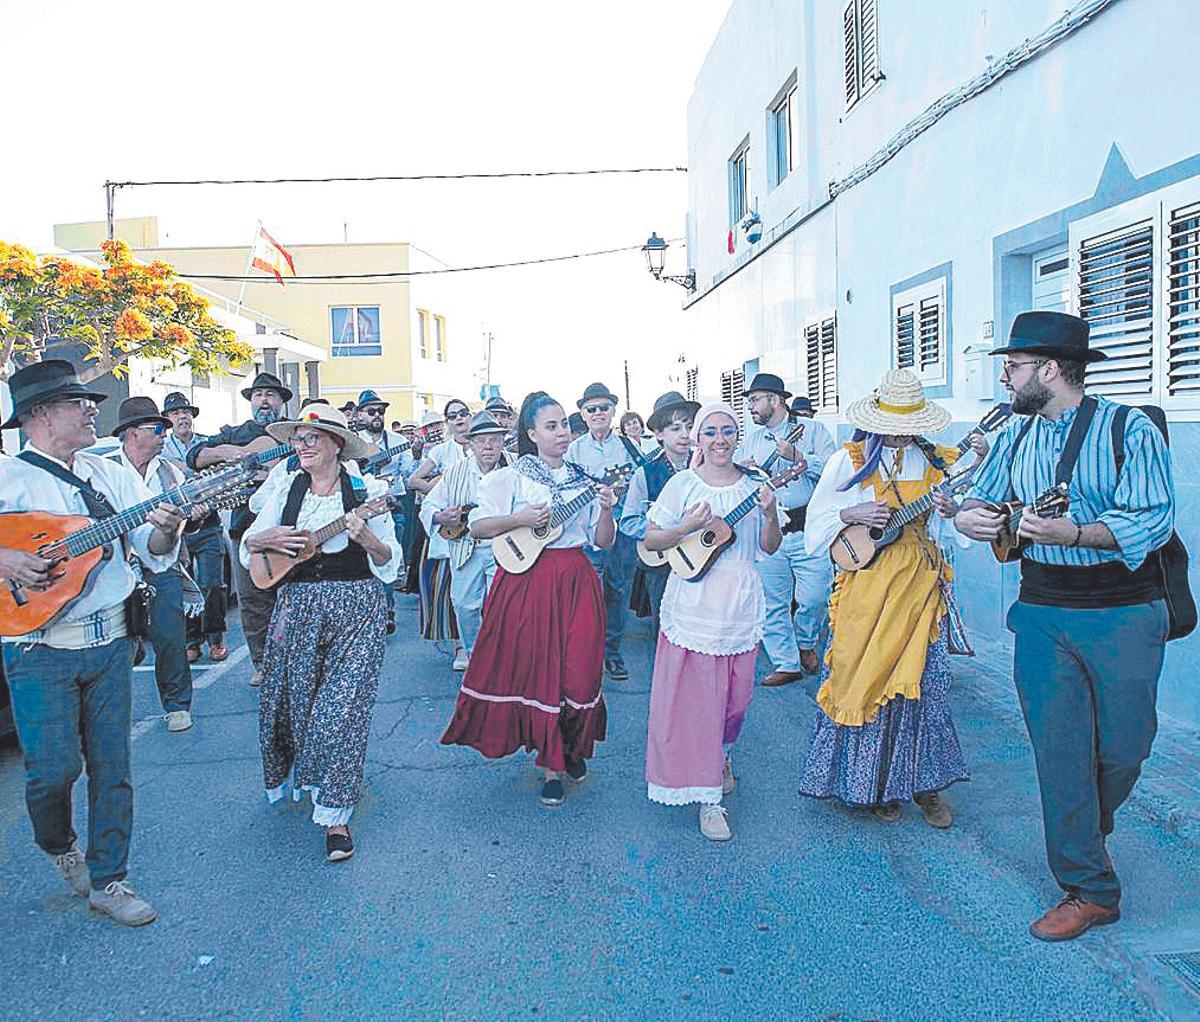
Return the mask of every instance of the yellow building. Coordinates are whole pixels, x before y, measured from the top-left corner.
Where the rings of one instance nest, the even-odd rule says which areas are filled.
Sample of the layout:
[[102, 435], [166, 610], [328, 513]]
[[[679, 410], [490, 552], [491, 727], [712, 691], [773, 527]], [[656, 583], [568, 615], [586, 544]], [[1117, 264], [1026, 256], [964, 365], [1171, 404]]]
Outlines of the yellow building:
[[[300, 396], [319, 394], [338, 406], [370, 387], [390, 403], [388, 419], [418, 419], [426, 409], [439, 408], [452, 396], [475, 403], [479, 397], [482, 354], [481, 324], [465, 313], [452, 285], [438, 277], [365, 281], [292, 281], [281, 287], [273, 277], [254, 270], [252, 281], [210, 279], [199, 275], [246, 276], [250, 255], [249, 247], [159, 247], [156, 217], [116, 221], [116, 235], [129, 243], [140, 260], [163, 260], [201, 286], [284, 324], [285, 332], [328, 353], [323, 361], [273, 363], [273, 348], [267, 347], [263, 369], [277, 373]], [[276, 238], [292, 255], [298, 276], [352, 274], [433, 269], [440, 265], [435, 258], [410, 243], [291, 244], [285, 236]], [[55, 225], [55, 244], [64, 250], [90, 254], [96, 252], [107, 228], [100, 222]]]

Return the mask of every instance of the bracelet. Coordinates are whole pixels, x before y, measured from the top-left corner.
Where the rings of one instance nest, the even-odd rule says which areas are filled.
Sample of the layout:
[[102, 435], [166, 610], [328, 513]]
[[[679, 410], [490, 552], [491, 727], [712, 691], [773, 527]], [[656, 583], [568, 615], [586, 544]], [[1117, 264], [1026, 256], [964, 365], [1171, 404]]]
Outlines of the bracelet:
[[1082, 526], [1077, 523], [1073, 523], [1076, 525], [1076, 534], [1073, 540], [1069, 545], [1069, 548], [1073, 549], [1078, 547], [1082, 534]]

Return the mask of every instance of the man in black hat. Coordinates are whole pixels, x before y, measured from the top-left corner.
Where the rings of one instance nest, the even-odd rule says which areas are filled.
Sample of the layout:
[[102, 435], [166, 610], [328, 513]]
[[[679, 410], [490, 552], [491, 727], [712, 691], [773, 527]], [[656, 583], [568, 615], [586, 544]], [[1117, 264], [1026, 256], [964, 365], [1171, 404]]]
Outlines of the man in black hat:
[[789, 413], [792, 420], [797, 420], [801, 418], [808, 419], [814, 419], [815, 412], [811, 399], [804, 395], [797, 395], [792, 400], [789, 407]]
[[789, 417], [787, 402], [791, 395], [778, 375], [759, 372], [746, 390], [746, 399], [754, 425], [747, 430], [735, 456], [739, 464], [763, 466], [776, 459], [769, 472], [774, 476], [794, 465], [804, 474], [777, 492], [777, 502], [789, 514], [780, 549], [758, 562], [766, 603], [766, 617], [763, 644], [774, 668], [762, 682], [767, 687], [779, 687], [819, 672], [820, 662], [817, 650], [826, 619], [832, 571], [827, 554], [808, 554], [803, 531], [805, 512], [825, 463], [837, 447], [827, 429], [816, 421], [805, 421], [803, 434], [793, 441], [788, 439], [797, 426]]
[[[148, 521], [111, 544], [110, 555], [93, 570], [89, 586], [40, 630], [2, 640], [14, 717], [25, 756], [27, 806], [37, 843], [48, 854], [68, 886], [97, 909], [125, 925], [142, 925], [157, 918], [154, 909], [135, 894], [125, 881], [133, 815], [129, 741], [134, 640], [128, 636], [125, 603], [136, 582], [123, 548], [127, 545], [151, 568], [164, 571], [175, 560], [183, 519], [176, 507], [163, 503], [149, 513]], [[0, 429], [23, 428], [28, 442], [17, 457], [0, 459], [0, 513], [37, 511], [104, 518], [152, 499], [144, 483], [128, 468], [82, 451], [95, 443], [96, 405], [106, 396], [80, 383], [70, 362], [50, 359], [18, 370], [10, 381], [13, 415]], [[33, 554], [0, 546], [0, 575], [6, 589], [34, 591], [50, 584], [51, 563]], [[72, 788], [85, 763], [88, 777], [88, 846], [86, 860], [72, 828]]]
[[[611, 428], [618, 399], [603, 383], [593, 383], [588, 386], [577, 403], [588, 432], [572, 441], [565, 455], [567, 461], [577, 463], [591, 478], [600, 479], [611, 469], [636, 463], [622, 437]], [[636, 544], [628, 537], [618, 532], [610, 549], [606, 551], [589, 546], [585, 550], [604, 583], [606, 615], [606, 645], [605, 668], [612, 680], [623, 681], [629, 676], [620, 651], [625, 624], [630, 585], [636, 560]], [[620, 519], [624, 491], [621, 487], [613, 514], [616, 521]]]
[[[282, 420], [285, 406], [293, 394], [273, 373], [261, 372], [240, 394], [250, 402], [251, 418], [236, 426], [224, 426], [206, 442], [193, 448], [187, 455], [187, 466], [195, 471], [221, 462], [237, 460], [245, 454], [243, 446], [267, 435], [266, 425]], [[250, 683], [257, 686], [261, 680], [261, 667], [267, 629], [274, 609], [276, 594], [274, 589], [261, 590], [254, 585], [247, 572], [234, 557], [234, 576], [242, 625], [255, 671]], [[232, 515], [229, 536], [236, 546], [255, 516], [248, 508], [238, 508]]]
[[[150, 585], [148, 636], [155, 653], [154, 666], [155, 680], [169, 733], [188, 731], [193, 725], [191, 708], [193, 688], [187, 652], [187, 624], [184, 611], [184, 582], [175, 564], [165, 570], [155, 570], [149, 566], [144, 567], [145, 581]], [[152, 494], [162, 494], [182, 485], [184, 473], [161, 456], [170, 421], [161, 414], [152, 398], [139, 396], [123, 400], [118, 411], [118, 421], [111, 434], [121, 440], [121, 449], [109, 458], [137, 473]], [[197, 520], [205, 515], [200, 511]]]
[[1150, 750], [1156, 729], [1156, 694], [1169, 622], [1158, 551], [1173, 536], [1174, 494], [1170, 460], [1162, 433], [1145, 412], [1084, 393], [1086, 366], [1106, 359], [1106, 352], [1089, 347], [1089, 324], [1081, 318], [1057, 312], [1031, 312], [1017, 316], [1007, 345], [991, 352], [1004, 358], [1000, 375], [1017, 414], [1000, 432], [955, 520], [959, 531], [975, 540], [992, 540], [1000, 534], [1005, 520], [993, 507], [1014, 497], [1028, 505], [1057, 482], [1069, 483], [1070, 506], [1067, 516], [1054, 518], [1024, 513], [1017, 534], [1029, 543], [1021, 555], [1021, 588], [1006, 620], [1015, 635], [1014, 676], [1037, 766], [1050, 868], [1066, 896], [1029, 927], [1035, 938], [1064, 941], [1118, 919], [1121, 887], [1105, 842]]
[[488, 399], [483, 409], [487, 412], [506, 430], [504, 449], [510, 453], [515, 453], [517, 448], [516, 425], [516, 412], [510, 404], [498, 394]]

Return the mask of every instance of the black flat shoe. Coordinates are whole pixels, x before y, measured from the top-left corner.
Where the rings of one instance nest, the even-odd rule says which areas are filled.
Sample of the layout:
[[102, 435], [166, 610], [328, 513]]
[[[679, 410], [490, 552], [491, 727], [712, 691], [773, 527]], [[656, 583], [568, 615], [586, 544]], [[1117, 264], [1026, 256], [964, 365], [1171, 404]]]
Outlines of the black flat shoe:
[[354, 846], [349, 831], [345, 834], [326, 832], [326, 860], [332, 862], [337, 862], [346, 860], [352, 857], [354, 853]]
[[629, 676], [627, 669], [622, 658], [618, 655], [612, 655], [606, 659], [605, 666], [608, 675], [615, 681], [621, 681], [628, 680]]
[[539, 801], [543, 806], [559, 806], [565, 801], [565, 791], [563, 782], [558, 778], [545, 781], [540, 794]]
[[580, 783], [585, 779], [588, 773], [588, 769], [586, 761], [582, 759], [578, 761], [567, 759], [565, 761], [565, 772], [569, 780], [574, 783]]

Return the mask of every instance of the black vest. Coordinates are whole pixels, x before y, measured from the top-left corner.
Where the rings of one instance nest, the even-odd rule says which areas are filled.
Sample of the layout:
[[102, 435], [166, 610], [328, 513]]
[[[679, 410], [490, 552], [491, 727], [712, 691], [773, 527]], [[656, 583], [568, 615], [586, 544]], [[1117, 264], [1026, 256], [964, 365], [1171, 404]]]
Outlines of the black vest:
[[643, 465], [647, 486], [647, 499], [652, 502], [656, 500], [673, 473], [665, 450], [661, 455], [649, 460]]
[[[297, 583], [328, 581], [348, 581], [368, 579], [372, 577], [366, 550], [358, 544], [350, 541], [345, 549], [336, 553], [318, 552], [314, 557], [298, 566], [290, 575], [289, 581]], [[295, 527], [302, 501], [311, 488], [311, 478], [307, 472], [302, 471], [297, 473], [292, 483], [280, 521], [281, 525]], [[356, 491], [346, 471], [342, 467], [339, 478], [343, 510], [349, 511], [363, 503], [363, 497]]]

